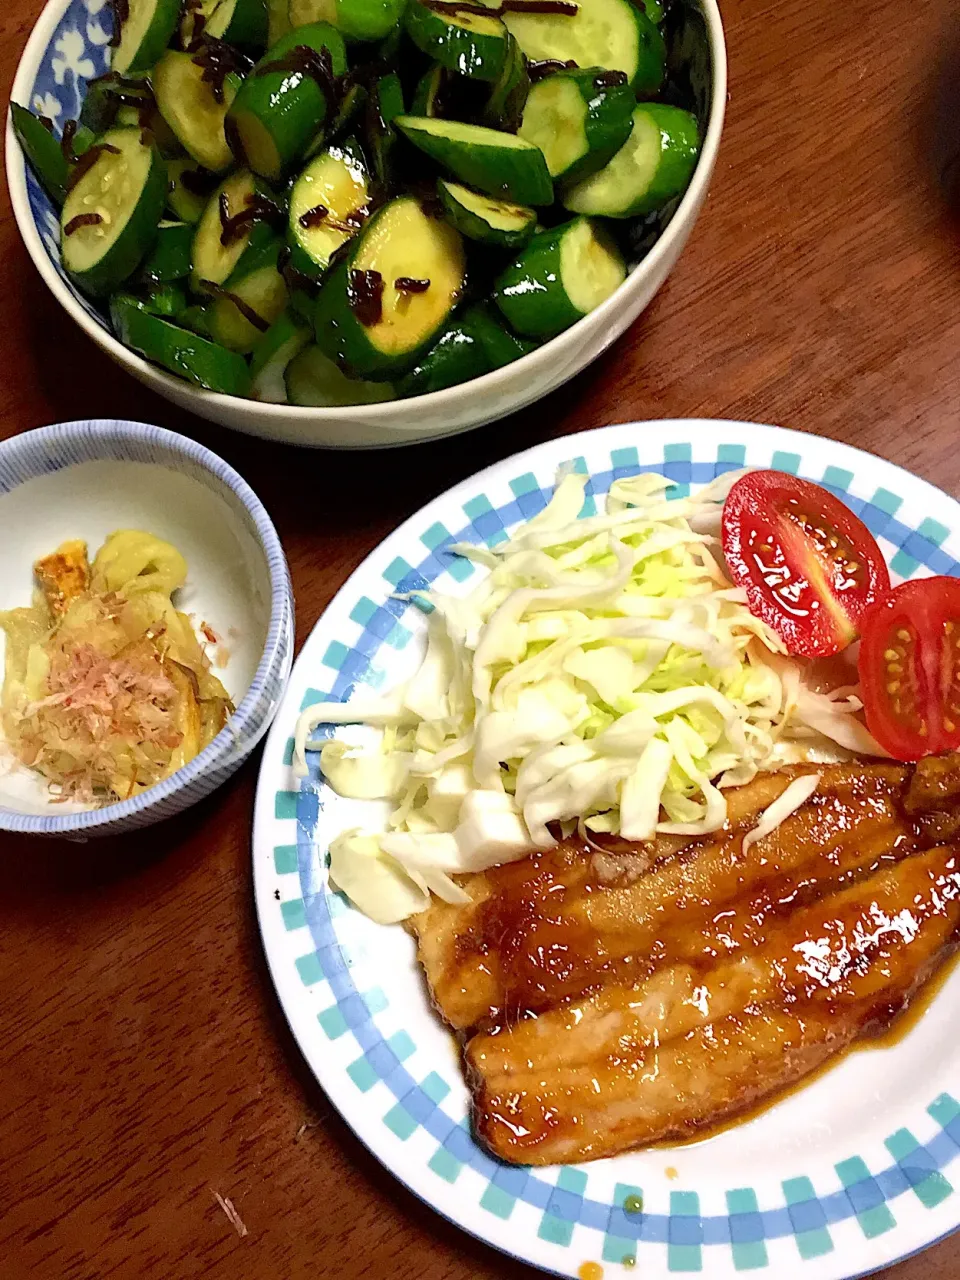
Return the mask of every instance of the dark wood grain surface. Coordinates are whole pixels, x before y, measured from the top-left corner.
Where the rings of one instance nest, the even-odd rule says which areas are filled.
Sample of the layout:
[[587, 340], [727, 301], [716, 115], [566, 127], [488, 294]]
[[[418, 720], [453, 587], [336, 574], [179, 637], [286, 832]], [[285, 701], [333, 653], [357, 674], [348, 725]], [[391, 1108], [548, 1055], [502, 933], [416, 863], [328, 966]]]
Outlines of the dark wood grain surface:
[[[94, 348], [59, 310], [27, 260], [4, 196], [0, 229], [0, 437], [59, 420], [100, 415], [153, 421], [192, 434], [222, 454], [253, 482], [278, 526], [291, 562], [301, 642], [343, 579], [392, 527], [441, 490], [491, 461], [560, 433], [627, 419], [691, 416], [760, 420], [824, 434], [879, 453], [960, 496], [960, 213], [960, 20], [953, 0], [725, 0], [731, 88], [727, 126], [711, 196], [685, 255], [654, 305], [604, 359], [561, 392], [512, 420], [434, 446], [383, 455], [306, 454], [240, 437], [189, 418], [141, 389]], [[322, 1276], [463, 1280], [533, 1274], [454, 1230], [402, 1190], [353, 1139], [308, 1073], [286, 1028], [266, 972], [251, 901], [250, 826], [257, 760], [219, 793], [185, 816], [133, 837], [83, 846], [0, 837], [0, 1275], [4, 1280], [93, 1278], [286, 1280]], [[8, 0], [0, 9], [0, 65], [6, 94], [40, 0]], [[887, 1273], [898, 1280], [953, 1280], [960, 1275], [960, 1243], [949, 1241]], [[247, 1229], [241, 1238], [215, 1196], [231, 1199]]]

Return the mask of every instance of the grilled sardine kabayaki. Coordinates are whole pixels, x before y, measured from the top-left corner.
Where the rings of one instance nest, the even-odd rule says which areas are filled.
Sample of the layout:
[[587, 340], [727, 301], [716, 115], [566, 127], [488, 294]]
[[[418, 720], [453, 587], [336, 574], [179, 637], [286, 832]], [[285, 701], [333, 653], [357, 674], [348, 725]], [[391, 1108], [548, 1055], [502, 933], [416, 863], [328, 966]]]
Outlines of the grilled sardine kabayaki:
[[[605, 837], [605, 849], [575, 841], [462, 880], [473, 901], [464, 907], [437, 903], [413, 921], [422, 962], [439, 1012], [463, 1037], [477, 1133], [499, 1158], [521, 1164], [547, 1164], [610, 1156], [634, 1147], [695, 1133], [742, 1111], [810, 1072], [858, 1038], [885, 1029], [951, 949], [960, 920], [960, 757], [942, 757], [911, 766], [875, 762], [787, 769], [728, 793], [729, 820], [723, 832], [693, 840], [667, 836], [651, 844], [631, 846]], [[798, 774], [821, 774], [815, 793], [771, 834], [744, 847], [744, 836]]]

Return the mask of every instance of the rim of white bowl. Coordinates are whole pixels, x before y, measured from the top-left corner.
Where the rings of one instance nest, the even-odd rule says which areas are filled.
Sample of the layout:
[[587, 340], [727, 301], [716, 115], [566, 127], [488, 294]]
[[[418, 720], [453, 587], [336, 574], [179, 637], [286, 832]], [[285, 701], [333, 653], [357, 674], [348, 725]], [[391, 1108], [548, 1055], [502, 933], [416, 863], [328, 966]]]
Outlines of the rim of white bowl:
[[[0, 443], [0, 461], [6, 461], [22, 452], [43, 457], [44, 446], [83, 440], [89, 446], [92, 437], [122, 445], [125, 441], [136, 440], [167, 450], [172, 465], [179, 456], [201, 467], [225, 485], [240, 501], [253, 522], [267, 563], [271, 594], [270, 618], [264, 649], [250, 685], [227, 724], [204, 750], [171, 776], [132, 799], [86, 811], [62, 815], [28, 814], [0, 805], [0, 829], [21, 834], [78, 835], [146, 811], [182, 790], [213, 766], [246, 726], [257, 729], [250, 749], [269, 726], [270, 712], [258, 726], [253, 716], [268, 679], [274, 675], [278, 657], [283, 657], [279, 673], [281, 695], [292, 665], [293, 643], [282, 656], [282, 644], [293, 623], [293, 599], [286, 557], [271, 518], [252, 488], [231, 465], [200, 443], [159, 426], [122, 419], [86, 419], [51, 425], [16, 435]], [[97, 461], [95, 455], [80, 461]]]
[[[724, 32], [717, 0], [686, 0], [697, 7], [705, 19], [712, 70], [712, 86], [707, 131], [691, 182], [666, 228], [652, 249], [606, 301], [570, 328], [512, 364], [451, 388], [377, 405], [377, 416], [385, 427], [408, 414], [410, 404], [421, 403], [432, 412], [454, 404], [468, 385], [493, 392], [514, 377], [517, 370], [539, 359], [558, 360], [576, 344], [575, 336], [586, 324], [598, 329], [619, 310], [624, 296], [641, 287], [648, 266], [654, 271], [685, 228], [684, 212], [702, 199], [713, 171], [721, 137], [727, 97], [727, 62]], [[94, 321], [76, 301], [53, 267], [32, 217], [26, 187], [26, 162], [16, 141], [8, 109], [5, 144], [7, 182], [16, 223], [29, 254], [49, 289], [76, 323], [120, 364], [147, 384], [157, 383], [182, 394], [185, 387], [208, 407], [233, 406], [246, 399], [203, 390], [155, 366], [122, 344], [105, 324]], [[11, 101], [22, 102], [28, 96], [49, 37], [71, 0], [48, 0], [32, 31], [20, 59], [11, 92]], [[249, 400], [265, 420], [308, 423], [328, 420], [348, 423], [369, 418], [370, 405], [335, 408], [305, 408]], [[397, 443], [405, 442], [399, 432]]]

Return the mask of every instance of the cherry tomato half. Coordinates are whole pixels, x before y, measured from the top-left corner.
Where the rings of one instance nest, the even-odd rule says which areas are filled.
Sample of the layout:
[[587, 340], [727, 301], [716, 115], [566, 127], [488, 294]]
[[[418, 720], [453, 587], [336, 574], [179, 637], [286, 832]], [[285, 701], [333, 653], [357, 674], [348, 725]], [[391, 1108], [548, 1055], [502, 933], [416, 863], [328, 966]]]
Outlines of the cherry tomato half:
[[746, 591], [749, 610], [779, 633], [790, 653], [806, 657], [830, 656], [846, 647], [858, 634], [860, 619], [868, 606], [889, 588], [889, 575], [883, 555], [871, 533], [852, 511], [823, 487], [782, 472], [770, 470], [747, 473], [731, 487], [722, 514], [722, 547], [733, 581]]
[[960, 747], [960, 579], [940, 576], [906, 581], [879, 600], [863, 615], [861, 645], [858, 661], [862, 697], [868, 728], [879, 743], [897, 759], [908, 761]]

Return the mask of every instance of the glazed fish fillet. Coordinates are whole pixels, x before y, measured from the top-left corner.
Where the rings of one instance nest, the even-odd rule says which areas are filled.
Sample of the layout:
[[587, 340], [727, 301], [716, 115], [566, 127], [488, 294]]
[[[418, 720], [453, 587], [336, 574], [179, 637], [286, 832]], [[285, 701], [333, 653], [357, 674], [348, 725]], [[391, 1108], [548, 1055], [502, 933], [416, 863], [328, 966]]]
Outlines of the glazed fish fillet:
[[473, 901], [462, 908], [437, 903], [415, 920], [420, 956], [438, 1010], [463, 1036], [477, 1133], [502, 1160], [530, 1164], [579, 1161], [694, 1133], [738, 1113], [806, 1075], [860, 1036], [884, 1029], [948, 953], [960, 922], [960, 854], [952, 841], [958, 826], [956, 788], [931, 768], [872, 763], [822, 767], [818, 791], [771, 835], [742, 850], [743, 836], [804, 767], [762, 777], [729, 795], [730, 820], [723, 833], [693, 841], [671, 837], [646, 846], [614, 845], [599, 853], [574, 842], [463, 881]]

